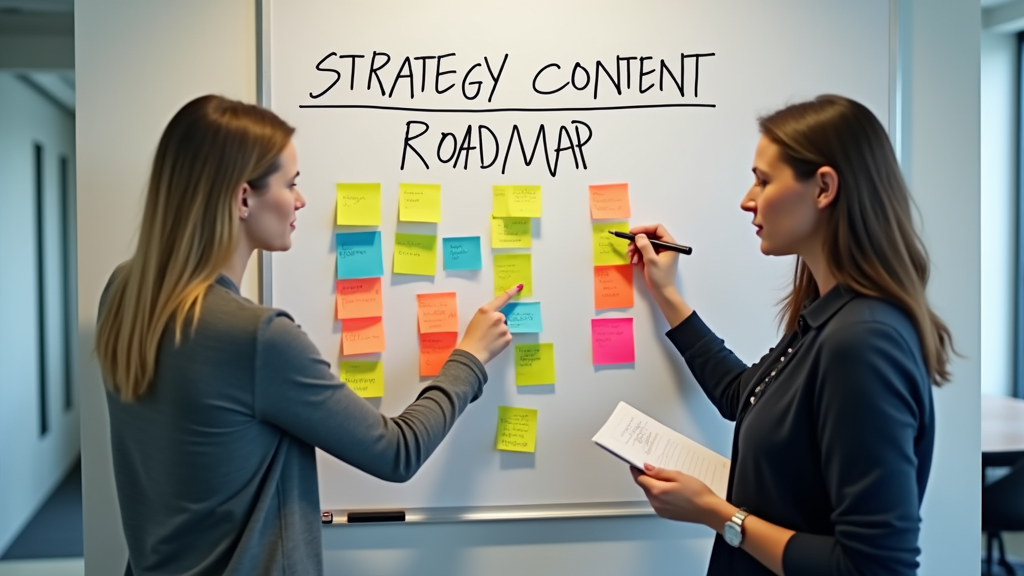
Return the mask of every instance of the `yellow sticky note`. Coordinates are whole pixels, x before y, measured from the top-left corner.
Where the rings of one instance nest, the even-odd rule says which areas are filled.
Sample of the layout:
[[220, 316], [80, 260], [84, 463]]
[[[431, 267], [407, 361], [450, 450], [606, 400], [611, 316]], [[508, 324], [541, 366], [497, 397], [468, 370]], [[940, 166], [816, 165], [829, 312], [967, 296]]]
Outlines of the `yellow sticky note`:
[[336, 183], [336, 225], [372, 226], [381, 225], [381, 187], [379, 183]]
[[541, 188], [539, 185], [533, 185], [527, 186], [518, 185], [514, 186], [510, 186], [506, 198], [508, 209], [508, 215], [512, 217], [527, 217], [538, 218], [542, 216]]
[[501, 218], [492, 217], [491, 222], [492, 241], [491, 248], [526, 248], [531, 247], [531, 235], [532, 227], [530, 218], [513, 218], [509, 217]]
[[492, 186], [492, 217], [507, 217], [510, 215], [508, 209], [508, 204], [507, 200], [511, 186], [499, 185]]
[[593, 249], [595, 266], [604, 266], [628, 264], [627, 248], [629, 244], [628, 240], [617, 238], [607, 232], [611, 230], [629, 232], [629, 226], [627, 222], [611, 222], [609, 223], [593, 223]]
[[523, 452], [535, 452], [537, 417], [537, 409], [498, 406], [498, 420], [495, 449], [499, 450]]
[[436, 236], [427, 235], [396, 233], [393, 267], [393, 272], [397, 274], [406, 274], [434, 276], [436, 272], [436, 250], [437, 240]]
[[438, 223], [441, 219], [441, 186], [437, 184], [416, 184], [400, 183], [399, 188], [399, 217], [401, 221]]
[[524, 285], [523, 289], [515, 298], [532, 297], [532, 261], [531, 254], [495, 254], [493, 263], [494, 275], [494, 292], [495, 296], [520, 283]]
[[384, 378], [382, 361], [357, 361], [353, 362], [339, 362], [340, 379], [350, 388], [360, 396], [366, 398], [382, 397], [384, 392]]
[[556, 377], [553, 347], [553, 343], [543, 343], [541, 344], [521, 344], [515, 346], [515, 363], [516, 385], [521, 386], [542, 385], [555, 384]]

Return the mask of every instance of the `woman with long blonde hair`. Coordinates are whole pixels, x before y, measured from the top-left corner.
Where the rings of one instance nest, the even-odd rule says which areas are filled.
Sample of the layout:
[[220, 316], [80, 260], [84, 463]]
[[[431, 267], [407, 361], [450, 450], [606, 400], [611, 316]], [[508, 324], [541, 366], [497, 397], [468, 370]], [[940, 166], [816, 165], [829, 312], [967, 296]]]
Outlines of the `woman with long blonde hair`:
[[121, 516], [129, 552], [126, 574], [233, 575], [322, 574], [322, 558], [315, 446], [361, 470], [385, 480], [403, 482], [412, 477], [439, 444], [463, 410], [481, 395], [487, 376], [484, 366], [512, 340], [500, 310], [523, 285], [516, 286], [477, 310], [459, 344], [438, 375], [398, 417], [385, 417], [336, 378], [313, 344], [286, 312], [257, 305], [241, 296], [238, 287], [253, 251], [288, 251], [304, 199], [297, 186], [298, 161], [291, 127], [267, 109], [215, 96], [201, 96], [176, 112], [162, 135], [154, 159], [135, 255], [113, 273], [101, 299], [96, 351], [106, 383], [114, 470]]
[[910, 199], [886, 131], [867, 107], [840, 96], [824, 96], [782, 109], [759, 120], [761, 135], [753, 161], [754, 183], [742, 200], [766, 256], [796, 255], [794, 283], [781, 312], [786, 335], [757, 363], [749, 367], [734, 355], [682, 298], [676, 288], [677, 254], [655, 251], [648, 238], [675, 242], [661, 224], [635, 227], [636, 241], [629, 247], [632, 264], [641, 267], [655, 301], [672, 327], [667, 335], [685, 360], [698, 384], [724, 417], [735, 422], [730, 475], [725, 500], [692, 476], [650, 466], [630, 471], [658, 514], [674, 520], [703, 524], [717, 532], [708, 571], [711, 576], [916, 575], [921, 503], [929, 475], [935, 434], [935, 420], [931, 387], [950, 380], [951, 333], [929, 306], [926, 293], [930, 262], [913, 224]]

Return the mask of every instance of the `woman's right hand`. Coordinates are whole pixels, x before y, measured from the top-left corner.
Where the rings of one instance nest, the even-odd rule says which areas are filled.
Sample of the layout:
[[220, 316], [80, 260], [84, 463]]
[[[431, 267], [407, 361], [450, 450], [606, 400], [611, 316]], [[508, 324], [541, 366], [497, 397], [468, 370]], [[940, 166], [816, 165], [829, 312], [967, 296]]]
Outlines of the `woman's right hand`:
[[655, 297], [671, 294], [676, 291], [676, 283], [679, 253], [667, 250], [658, 252], [647, 239], [653, 239], [673, 243], [677, 243], [663, 225], [659, 224], [636, 226], [629, 231], [637, 237], [628, 247], [628, 256], [632, 265], [641, 267], [650, 290]]
[[505, 317], [501, 312], [502, 308], [517, 294], [522, 290], [524, 285], [520, 284], [509, 289], [490, 302], [480, 307], [468, 325], [464, 334], [457, 348], [474, 355], [481, 363], [486, 364], [508, 346], [512, 339]]

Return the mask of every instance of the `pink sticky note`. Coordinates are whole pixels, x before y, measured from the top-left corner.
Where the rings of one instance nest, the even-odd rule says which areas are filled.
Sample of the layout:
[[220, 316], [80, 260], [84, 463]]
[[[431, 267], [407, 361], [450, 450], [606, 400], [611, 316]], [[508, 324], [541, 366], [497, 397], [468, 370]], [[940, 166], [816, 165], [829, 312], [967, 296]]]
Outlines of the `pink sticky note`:
[[592, 322], [592, 342], [593, 364], [598, 365], [633, 363], [635, 359], [633, 328], [633, 318], [594, 318]]

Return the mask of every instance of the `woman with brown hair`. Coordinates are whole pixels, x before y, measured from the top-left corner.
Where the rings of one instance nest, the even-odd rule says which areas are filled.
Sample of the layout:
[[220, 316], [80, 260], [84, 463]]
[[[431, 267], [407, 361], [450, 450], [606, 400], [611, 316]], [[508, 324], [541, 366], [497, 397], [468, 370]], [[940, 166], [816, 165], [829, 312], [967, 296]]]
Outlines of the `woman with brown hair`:
[[306, 203], [297, 186], [298, 162], [290, 126], [268, 110], [213, 95], [191, 100], [169, 121], [156, 150], [135, 256], [115, 270], [101, 298], [96, 350], [106, 383], [114, 473], [129, 558], [126, 574], [233, 575], [322, 574], [320, 511], [314, 446], [378, 478], [401, 483], [411, 478], [440, 443], [464, 409], [481, 395], [487, 376], [484, 366], [512, 341], [500, 310], [523, 285], [514, 288], [477, 310], [458, 346], [436, 377], [400, 416], [385, 417], [331, 374], [329, 364], [287, 313], [255, 304], [240, 295], [238, 287], [253, 250], [288, 251], [298, 212]]
[[949, 381], [950, 332], [926, 302], [929, 259], [912, 222], [911, 201], [885, 130], [868, 108], [841, 96], [824, 96], [783, 109], [759, 120], [761, 136], [754, 156], [754, 183], [740, 205], [750, 213], [765, 256], [797, 256], [793, 287], [780, 312], [786, 335], [757, 363], [749, 367], [737, 358], [680, 296], [676, 288], [677, 253], [655, 251], [648, 238], [675, 242], [662, 225], [639, 226], [629, 253], [633, 264], [642, 267], [650, 291], [672, 328], [666, 335], [684, 358], [699, 385], [725, 418], [736, 422], [727, 498], [721, 499], [693, 476], [649, 466], [630, 470], [659, 516], [705, 525], [717, 530], [708, 575], [904, 575], [916, 574], [921, 504], [931, 465], [935, 428], [931, 387]]

